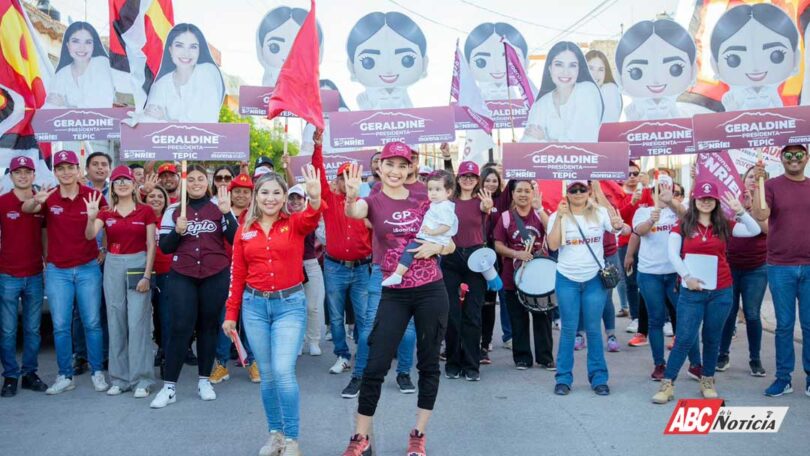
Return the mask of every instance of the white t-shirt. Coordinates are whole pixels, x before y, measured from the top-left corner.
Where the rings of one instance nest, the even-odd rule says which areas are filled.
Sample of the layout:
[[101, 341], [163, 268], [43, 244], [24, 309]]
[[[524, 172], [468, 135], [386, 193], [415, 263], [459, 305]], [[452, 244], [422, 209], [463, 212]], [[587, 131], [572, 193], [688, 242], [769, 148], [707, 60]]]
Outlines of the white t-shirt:
[[[586, 246], [576, 224], [571, 221], [570, 217], [566, 217], [564, 226], [565, 232], [564, 239], [565, 243], [559, 247], [557, 271], [570, 280], [577, 282], [585, 282], [595, 277], [599, 270], [605, 265], [603, 243], [603, 236], [605, 232], [614, 233], [618, 232], [612, 227], [609, 215], [604, 207], [597, 208], [598, 222], [588, 220], [583, 216], [579, 215], [575, 216], [594, 254], [599, 259], [599, 265], [589, 251], [588, 246]], [[557, 218], [557, 211], [549, 217], [549, 232], [553, 231]]]
[[[675, 273], [675, 269], [669, 260], [667, 252], [669, 235], [671, 231], [678, 223], [678, 216], [668, 207], [662, 209], [659, 220], [647, 234], [640, 237], [640, 243], [638, 259], [638, 272], [661, 275]], [[648, 221], [652, 212], [652, 207], [639, 207], [633, 217], [632, 224], [634, 229], [639, 225]]]
[[454, 202], [448, 200], [436, 203], [432, 202], [422, 221], [422, 227], [426, 227], [432, 230], [437, 229], [440, 225], [451, 226], [450, 230], [440, 235], [433, 236], [422, 233], [420, 227], [420, 233], [416, 236], [420, 239], [445, 246], [449, 244], [453, 236], [457, 234], [458, 228], [458, 220], [455, 214], [455, 206]]
[[220, 72], [217, 66], [211, 63], [203, 63], [196, 66], [188, 82], [179, 88], [174, 85], [173, 73], [165, 74], [152, 85], [146, 105], [154, 105], [162, 108], [166, 114], [167, 119], [155, 119], [145, 118], [142, 122], [185, 122], [214, 123], [218, 122], [220, 109], [224, 98], [223, 84]]
[[524, 134], [520, 142], [597, 142], [600, 126], [602, 121], [603, 107], [600, 91], [594, 83], [586, 82], [576, 83], [574, 90], [565, 104], [560, 106], [558, 110], [553, 101], [553, 91], [545, 94], [531, 107], [526, 125], [532, 125], [543, 130], [545, 138], [535, 138], [528, 134]]
[[615, 83], [605, 83], [600, 88], [601, 93], [604, 105], [604, 110], [602, 122], [604, 123], [611, 122], [619, 122], [622, 110], [622, 100], [621, 93], [618, 87]]
[[77, 78], [73, 78], [71, 65], [67, 65], [60, 69], [55, 75], [48, 90], [48, 95], [61, 95], [66, 104], [62, 105], [56, 105], [51, 102], [52, 98], [46, 100], [44, 108], [112, 108], [114, 100], [115, 93], [109, 59], [102, 56], [97, 56], [92, 58], [83, 75]]

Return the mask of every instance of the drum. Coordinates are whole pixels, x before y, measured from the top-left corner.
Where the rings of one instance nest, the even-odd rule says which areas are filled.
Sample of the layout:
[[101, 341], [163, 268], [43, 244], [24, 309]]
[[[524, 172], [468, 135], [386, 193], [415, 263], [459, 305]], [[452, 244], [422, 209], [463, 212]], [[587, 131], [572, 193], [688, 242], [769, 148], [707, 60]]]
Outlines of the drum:
[[544, 256], [535, 256], [532, 260], [524, 264], [515, 271], [514, 277], [519, 302], [531, 312], [547, 312], [557, 307], [556, 300], [553, 295], [556, 283], [556, 271], [557, 263], [554, 259]]

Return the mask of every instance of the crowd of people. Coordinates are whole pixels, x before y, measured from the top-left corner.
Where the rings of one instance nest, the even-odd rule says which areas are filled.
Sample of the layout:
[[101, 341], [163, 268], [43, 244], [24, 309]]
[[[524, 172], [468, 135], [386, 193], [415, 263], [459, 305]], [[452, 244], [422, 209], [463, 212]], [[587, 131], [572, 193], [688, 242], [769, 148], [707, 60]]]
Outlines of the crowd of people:
[[[371, 177], [364, 177], [362, 164], [344, 163], [333, 180], [328, 180], [321, 147], [322, 131], [315, 131], [312, 162], [299, 172], [299, 185], [286, 157], [278, 168], [268, 157], [259, 158], [250, 174], [247, 165], [218, 167], [212, 174], [198, 164], [188, 166], [184, 201], [176, 164], [117, 166], [105, 153], [92, 153], [81, 167], [76, 152], [57, 151], [52, 162], [57, 187], [33, 188], [35, 165], [29, 157], [13, 157], [8, 168], [15, 188], [0, 197], [0, 272], [3, 384], [0, 397], [15, 397], [18, 387], [53, 395], [75, 389], [74, 377], [89, 370], [94, 390], [113, 396], [129, 392], [138, 399], [154, 395], [150, 407], [158, 410], [177, 401], [177, 381], [184, 364], [197, 365], [199, 398], [216, 400], [215, 384], [229, 379], [232, 350], [259, 387], [270, 436], [259, 455], [299, 455], [299, 390], [295, 366], [300, 355], [322, 356], [321, 337], [331, 341], [335, 361], [330, 374], [352, 373], [340, 396], [358, 399], [356, 429], [343, 456], [369, 456], [371, 428], [385, 376], [396, 358], [396, 385], [403, 394], [418, 393], [416, 422], [408, 437], [408, 456], [426, 455], [425, 436], [443, 373], [448, 380], [482, 381], [481, 366], [489, 364], [498, 304], [504, 348], [511, 349], [515, 368], [555, 370], [554, 394], [571, 394], [575, 351], [587, 350], [588, 380], [595, 395], [610, 395], [607, 352], [619, 352], [615, 318], [629, 317], [630, 345], [651, 347], [650, 379], [660, 383], [651, 400], [661, 405], [675, 398], [675, 382], [685, 362], [703, 397], [718, 398], [715, 372], [729, 369], [729, 350], [740, 308], [745, 318], [751, 375], [763, 378], [760, 311], [769, 282], [777, 322], [775, 379], [764, 395], [778, 396], [792, 392], [795, 360], [793, 336], [797, 312], [803, 334], [802, 366], [810, 381], [810, 239], [802, 233], [810, 210], [810, 181], [804, 177], [809, 154], [804, 146], [790, 145], [780, 151], [784, 173], [768, 180], [761, 163], [746, 171], [741, 199], [698, 177], [690, 190], [675, 182], [675, 173], [660, 170], [651, 177], [632, 160], [624, 182], [566, 181], [560, 203], [544, 198], [537, 181], [504, 178], [500, 164], [460, 163], [455, 171], [446, 146], [444, 169], [433, 171], [419, 167], [418, 153], [402, 142], [389, 143], [370, 161]], [[52, 319], [58, 374], [48, 386], [37, 374], [44, 296]], [[533, 297], [520, 287], [530, 263], [539, 259], [557, 264], [551, 293]], [[484, 247], [495, 251], [498, 281], [472, 269], [469, 258]], [[16, 362], [19, 302], [21, 306], [22, 366]], [[414, 363], [419, 374], [416, 386], [410, 378]], [[555, 353], [553, 330], [560, 330]], [[526, 305], [529, 298], [543, 310]]]

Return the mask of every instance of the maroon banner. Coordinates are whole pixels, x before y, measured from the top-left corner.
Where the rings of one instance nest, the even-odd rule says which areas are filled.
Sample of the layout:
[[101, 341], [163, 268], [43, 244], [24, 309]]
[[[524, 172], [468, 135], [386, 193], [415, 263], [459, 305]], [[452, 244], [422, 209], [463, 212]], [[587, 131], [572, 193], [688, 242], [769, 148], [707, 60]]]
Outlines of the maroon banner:
[[197, 161], [244, 161], [249, 159], [249, 124], [188, 123], [141, 123], [135, 128], [121, 124], [121, 145], [120, 158], [124, 161], [161, 160], [168, 161], [184, 160]]
[[[253, 86], [240, 86], [239, 91], [239, 114], [244, 116], [248, 115], [267, 116], [267, 109], [268, 103], [273, 91], [273, 87]], [[338, 111], [340, 105], [339, 100], [340, 97], [338, 91], [329, 89], [321, 89], [321, 97], [324, 113]], [[284, 117], [298, 117], [294, 114], [286, 111], [279, 116]]]
[[602, 124], [599, 135], [599, 141], [616, 142], [628, 142], [630, 150], [630, 159], [636, 159], [649, 156], [687, 154], [695, 153], [693, 138], [692, 118], [677, 119], [640, 121], [608, 123]]
[[120, 138], [120, 121], [126, 118], [131, 109], [127, 108], [77, 108], [75, 109], [40, 109], [35, 112], [32, 123], [36, 139], [44, 142], [57, 141], [109, 140]]
[[[332, 181], [337, 177], [337, 171], [342, 164], [349, 162], [355, 163], [363, 166], [363, 173], [362, 177], [367, 177], [371, 175], [370, 161], [372, 156], [376, 153], [376, 150], [362, 150], [358, 151], [324, 154], [324, 166], [327, 176], [327, 180]], [[299, 156], [291, 157], [290, 165], [297, 182], [303, 182], [303, 178], [301, 174], [301, 168], [306, 165], [311, 163], [312, 155]]]
[[[511, 128], [514, 121], [514, 128], [524, 128], [528, 118], [529, 110], [521, 100], [493, 100], [485, 102], [491, 113], [491, 117], [495, 123], [495, 128]], [[469, 115], [464, 108], [460, 107], [454, 103], [453, 105], [455, 120], [455, 130], [473, 130], [481, 128]], [[512, 111], [510, 116], [510, 106]]]
[[370, 147], [381, 146], [389, 142], [400, 141], [411, 145], [416, 144], [450, 142], [455, 140], [455, 129], [453, 108], [449, 106], [438, 107], [365, 111], [337, 112], [330, 114], [330, 130], [332, 146], [340, 148], [347, 147]]
[[697, 152], [707, 151], [775, 146], [810, 143], [810, 106], [794, 106], [780, 108], [695, 115], [693, 121], [695, 143]]
[[629, 154], [628, 144], [623, 142], [601, 142], [599, 143], [506, 143], [503, 147], [503, 164], [506, 179], [593, 180], [605, 179], [620, 180], [627, 178]]
[[[698, 153], [696, 170], [695, 185], [701, 185], [707, 182], [713, 183], [720, 191], [721, 197], [727, 191], [731, 193], [742, 201], [744, 185], [735, 165], [728, 152], [726, 150], [710, 153]], [[734, 217], [734, 211], [723, 202], [722, 206], [726, 215], [730, 218]]]

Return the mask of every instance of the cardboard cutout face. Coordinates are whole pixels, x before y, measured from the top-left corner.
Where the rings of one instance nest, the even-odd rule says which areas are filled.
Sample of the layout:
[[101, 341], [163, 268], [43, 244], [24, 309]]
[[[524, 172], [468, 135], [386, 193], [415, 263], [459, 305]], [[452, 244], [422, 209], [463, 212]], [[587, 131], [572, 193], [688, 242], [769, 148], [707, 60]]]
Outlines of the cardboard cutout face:
[[[257, 28], [255, 40], [257, 59], [264, 70], [262, 85], [271, 87], [275, 86], [277, 78], [303, 22], [308, 14], [307, 10], [300, 8], [293, 8], [286, 6], [280, 6], [269, 11], [262, 19]], [[323, 44], [320, 26], [318, 24], [318, 31], [320, 42], [320, 59], [323, 55]]]
[[487, 84], [489, 83], [503, 85], [506, 81], [506, 68], [504, 46], [500, 36], [493, 32], [484, 42], [472, 49], [469, 58], [469, 66], [474, 77], [477, 82]]
[[686, 52], [668, 43], [657, 35], [652, 35], [639, 47], [625, 57], [624, 66], [621, 70], [621, 82], [624, 92], [634, 98], [661, 98], [669, 96], [678, 96], [689, 88], [695, 80], [696, 68]]

